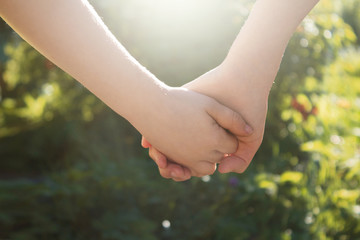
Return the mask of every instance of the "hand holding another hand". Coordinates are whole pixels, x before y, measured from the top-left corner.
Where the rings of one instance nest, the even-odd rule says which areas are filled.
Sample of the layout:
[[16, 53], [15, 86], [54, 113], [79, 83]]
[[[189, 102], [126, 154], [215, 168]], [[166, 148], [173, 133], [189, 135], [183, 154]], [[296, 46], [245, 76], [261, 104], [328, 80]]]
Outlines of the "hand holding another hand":
[[[219, 163], [219, 171], [223, 173], [232, 172], [242, 173], [247, 168], [259, 147], [263, 138], [265, 121], [267, 109], [267, 95], [265, 96], [249, 83], [246, 79], [242, 79], [221, 67], [218, 67], [184, 86], [189, 89], [213, 97], [222, 103], [241, 113], [246, 122], [250, 123], [254, 131], [251, 135], [252, 130], [236, 133], [226, 126], [222, 122], [216, 121], [219, 125], [227, 129], [237, 137], [238, 143], [236, 152], [221, 152], [225, 153], [217, 163]], [[177, 181], [183, 181], [190, 178], [190, 169], [186, 166], [176, 161], [176, 159], [168, 156], [154, 146], [150, 140], [143, 138], [142, 142], [142, 146], [149, 149], [149, 156], [157, 163], [161, 175], [166, 178], [172, 178]], [[179, 146], [183, 151], [187, 151], [187, 147]], [[231, 117], [227, 120], [222, 120], [226, 122], [232, 121]], [[224, 114], [223, 119], [227, 117]]]
[[[241, 173], [247, 168], [259, 147], [263, 138], [267, 109], [268, 95], [275, 78], [288, 42], [295, 29], [312, 8], [317, 4], [319, 0], [294, 1], [282, 0], [276, 2], [269, 0], [256, 1], [246, 22], [232, 45], [226, 58], [220, 66], [184, 86], [189, 89], [207, 95], [241, 114], [244, 118], [254, 128], [254, 133], [249, 136], [241, 136], [233, 132], [238, 138], [238, 148], [234, 154], [226, 155], [219, 164], [219, 171], [223, 173], [232, 172]], [[187, 169], [174, 159], [161, 153], [163, 151], [150, 144], [143, 138], [143, 147], [149, 147], [150, 156], [158, 163], [161, 176], [168, 177], [170, 173], [180, 173], [176, 176], [176, 180], [185, 180], [190, 177], [185, 174]]]
[[[151, 144], [150, 156], [155, 159], [161, 170], [172, 165], [166, 160], [168, 159], [179, 164], [174, 172], [168, 171], [161, 172], [163, 177], [179, 180], [187, 179], [191, 176], [202, 176], [212, 174], [216, 169], [216, 164], [220, 162], [224, 155], [236, 152], [238, 145], [237, 137], [238, 138], [249, 135], [250, 129], [240, 115], [229, 108], [222, 105], [212, 98], [203, 95], [183, 88], [169, 88], [162, 96], [157, 111], [148, 111], [146, 125], [140, 126], [140, 130]], [[142, 146], [147, 146], [145, 139]], [[231, 134], [228, 131], [232, 132], [237, 138]]]

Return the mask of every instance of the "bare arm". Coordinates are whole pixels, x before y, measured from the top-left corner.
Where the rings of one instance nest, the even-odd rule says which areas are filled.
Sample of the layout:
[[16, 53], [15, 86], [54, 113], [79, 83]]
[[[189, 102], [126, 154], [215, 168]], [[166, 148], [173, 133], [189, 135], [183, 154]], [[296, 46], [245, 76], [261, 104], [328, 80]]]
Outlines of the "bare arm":
[[[216, 124], [220, 123], [226, 128], [240, 134], [245, 133], [243, 129], [245, 125], [240, 115], [210, 98], [183, 88], [170, 88], [161, 82], [134, 59], [130, 55], [109, 31], [94, 10], [86, 0], [40, 0], [34, 1], [12, 0], [2, 0], [0, 7], [0, 16], [17, 32], [28, 42], [49, 59], [80, 82], [114, 110], [128, 120], [158, 148], [178, 162], [190, 168], [193, 175], [204, 175], [215, 171], [215, 163], [221, 159], [223, 153], [236, 151], [237, 139]], [[181, 144], [185, 147], [186, 151], [178, 148]]]
[[166, 87], [136, 61], [128, 53], [110, 32], [87, 1], [73, 0], [63, 0], [59, 1], [53, 0], [22, 1], [16, 0], [3, 0], [0, 6], [0, 15], [15, 31], [40, 52], [89, 89], [121, 115], [130, 120], [134, 119], [137, 113], [134, 109], [139, 109], [140, 103], [130, 99], [140, 99], [139, 94], [147, 96], [152, 100], [157, 93]]
[[269, 92], [275, 78], [281, 62], [282, 57], [289, 40], [299, 24], [310, 11], [320, 0], [257, 0], [253, 7], [248, 19], [235, 40], [223, 64], [227, 72], [238, 76], [251, 84], [251, 87], [261, 88], [265, 97]]
[[[223, 173], [230, 172], [243, 172], [247, 168], [262, 142], [266, 117], [268, 96], [281, 62], [282, 57], [288, 42], [296, 28], [303, 19], [319, 0], [257, 0], [253, 7], [249, 17], [234, 42], [226, 58], [220, 66], [201, 76], [197, 79], [185, 85], [186, 88], [205, 94], [238, 111], [252, 126], [255, 132], [250, 136], [240, 137], [237, 152], [231, 156], [225, 157], [219, 165], [219, 171]], [[148, 147], [151, 155], [160, 167], [160, 173], [164, 176], [168, 176], [172, 172], [181, 173], [180, 166], [173, 164], [163, 164], [165, 157], [143, 139], [143, 146]], [[182, 175], [177, 175], [177, 180], [182, 179]]]
[[259, 147], [263, 138], [267, 108], [268, 95], [277, 73], [286, 47], [293, 33], [303, 19], [318, 2], [320, 0], [257, 0], [253, 7], [248, 19], [235, 40], [225, 60], [218, 68], [187, 85], [188, 88], [213, 97], [224, 104], [241, 113], [244, 117], [254, 128], [254, 134], [248, 137], [239, 138], [239, 145], [237, 153], [233, 156], [228, 157], [223, 160], [219, 166], [219, 171], [224, 172], [234, 171], [239, 173], [244, 171], [248, 166]]

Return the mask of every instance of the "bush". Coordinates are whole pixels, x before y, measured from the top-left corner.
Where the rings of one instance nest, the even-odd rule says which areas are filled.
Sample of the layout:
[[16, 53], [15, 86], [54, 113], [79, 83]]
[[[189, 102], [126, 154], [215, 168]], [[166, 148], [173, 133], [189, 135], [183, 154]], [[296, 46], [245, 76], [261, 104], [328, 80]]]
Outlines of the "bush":
[[[360, 127], [360, 52], [356, 49], [359, 37], [356, 9], [357, 1], [324, 0], [314, 13], [307, 18], [291, 40], [271, 95], [264, 142], [249, 169], [243, 175], [229, 174], [193, 179], [183, 183], [175, 183], [160, 177], [153, 162], [148, 159], [146, 151], [139, 146], [140, 136], [131, 125], [107, 108], [90, 93], [24, 42], [8, 33], [6, 40], [6, 61], [0, 84], [1, 89], [0, 120], [0, 239], [130, 239], [237, 239], [241, 240], [260, 239], [321, 239], [360, 239]], [[169, 83], [178, 85], [212, 67], [222, 58], [245, 17], [244, 6], [235, 11], [226, 3], [222, 3], [218, 14], [235, 23], [221, 30], [223, 38], [210, 38], [211, 31], [205, 31], [204, 36], [193, 30], [191, 39], [176, 48], [177, 63], [186, 58], [186, 64], [175, 64], [169, 69], [163, 69], [163, 62], [172, 58], [167, 52], [156, 56], [153, 52], [163, 52], [161, 38], [154, 49], [142, 42], [151, 37], [149, 31], [131, 35], [127, 30], [140, 22], [131, 21], [116, 31], [127, 47], [146, 65]], [[125, 22], [129, 12], [141, 1], [103, 1], [104, 6], [98, 6], [104, 15], [110, 9], [122, 9], [121, 15], [111, 11], [105, 19], [115, 30], [114, 22]], [[197, 52], [188, 50], [193, 42], [209, 41]], [[209, 58], [205, 50], [218, 44], [222, 46]], [[185, 79], [171, 79], [171, 76], [181, 76], [186, 69]], [[149, 26], [164, 23], [147, 19]], [[175, 33], [186, 36], [186, 32], [172, 33], [164, 37], [171, 39]], [[0, 31], [9, 31], [1, 24]], [[220, 23], [210, 22], [219, 28]]]

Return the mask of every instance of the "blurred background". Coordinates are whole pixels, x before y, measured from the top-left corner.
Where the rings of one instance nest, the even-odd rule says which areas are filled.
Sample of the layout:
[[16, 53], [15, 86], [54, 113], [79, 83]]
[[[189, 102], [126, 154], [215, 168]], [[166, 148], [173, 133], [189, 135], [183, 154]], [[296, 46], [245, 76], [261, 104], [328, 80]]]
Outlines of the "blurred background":
[[[164, 239], [223, 239], [251, 240], [330, 239], [349, 240], [360, 239], [360, 0], [322, 0], [296, 31], [287, 49], [276, 81], [272, 90], [264, 141], [249, 169], [243, 174], [217, 174], [180, 183], [160, 178], [155, 165], [140, 144], [140, 136], [128, 122], [113, 112], [79, 84], [32, 48], [10, 29], [4, 22], [0, 22], [0, 240], [65, 239], [147, 240]], [[254, 0], [91, 0], [92, 4], [112, 31], [133, 56], [164, 82], [173, 86], [182, 85], [216, 66], [222, 61], [249, 13]]]

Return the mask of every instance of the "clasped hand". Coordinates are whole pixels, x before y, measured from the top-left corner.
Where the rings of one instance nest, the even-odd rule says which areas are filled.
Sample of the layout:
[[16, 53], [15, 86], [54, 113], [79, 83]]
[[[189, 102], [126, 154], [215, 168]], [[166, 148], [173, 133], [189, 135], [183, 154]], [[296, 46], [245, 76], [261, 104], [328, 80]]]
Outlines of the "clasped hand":
[[[145, 135], [142, 140], [142, 146], [149, 149], [149, 155], [156, 163], [163, 178], [171, 178], [176, 181], [184, 181], [194, 176], [198, 177], [213, 174], [218, 163], [218, 169], [221, 173], [234, 172], [241, 173], [248, 167], [262, 141], [267, 107], [267, 96], [261, 96], [242, 79], [224, 68], [219, 67], [207, 73], [183, 87], [192, 91], [176, 90], [175, 103], [168, 102], [167, 113], [174, 118], [172, 124], [168, 122], [159, 129], [154, 129], [160, 136], [160, 140], [149, 138]], [[169, 130], [172, 133], [164, 133]], [[228, 106], [221, 105], [220, 102]]]

